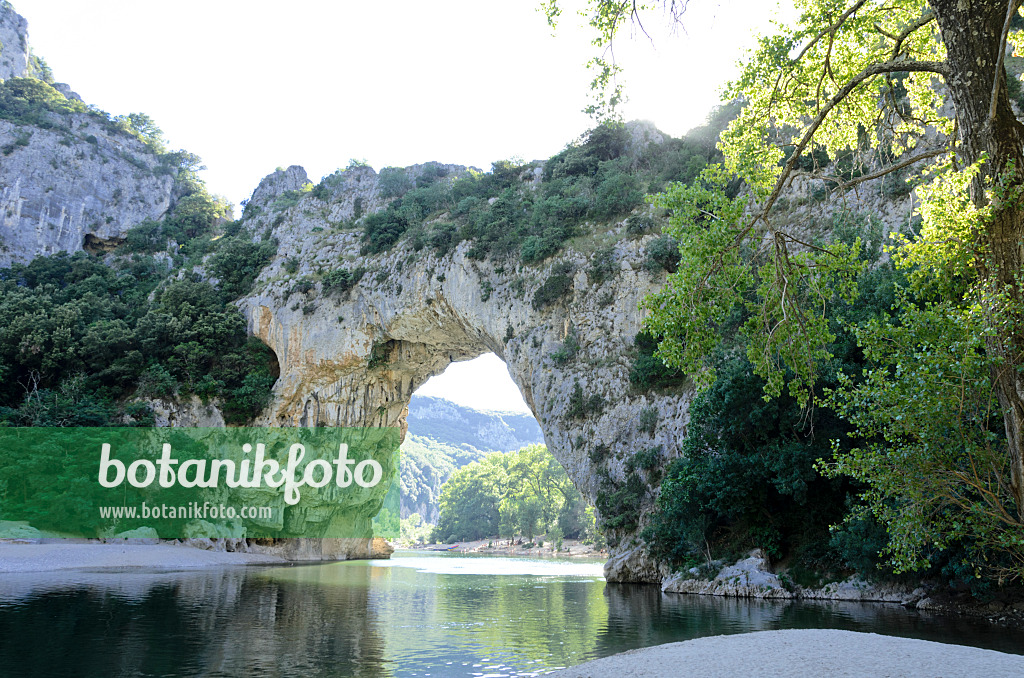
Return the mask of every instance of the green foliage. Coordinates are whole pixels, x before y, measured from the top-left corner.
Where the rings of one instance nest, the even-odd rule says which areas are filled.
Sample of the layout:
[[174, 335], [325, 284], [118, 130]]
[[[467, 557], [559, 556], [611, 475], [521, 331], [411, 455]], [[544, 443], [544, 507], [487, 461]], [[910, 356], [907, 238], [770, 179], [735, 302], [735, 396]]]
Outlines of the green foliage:
[[997, 360], [985, 349], [994, 332], [979, 305], [963, 305], [946, 302], [919, 303], [903, 291], [897, 298], [898, 322], [883, 318], [871, 320], [858, 328], [858, 339], [873, 366], [860, 381], [844, 376], [830, 403], [856, 426], [858, 435], [870, 442], [838, 457], [833, 464], [822, 466], [827, 475], [847, 474], [867, 484], [861, 496], [865, 503], [852, 513], [852, 520], [874, 519], [886, 526], [890, 538], [882, 553], [896, 572], [920, 570], [936, 564], [940, 551], [963, 547], [963, 563], [977, 576], [984, 574], [1012, 580], [1024, 580], [1024, 527], [1005, 479], [1010, 477], [1002, 419], [991, 381]]
[[409, 517], [401, 520], [400, 525], [400, 540], [406, 543], [418, 544], [426, 543], [430, 540], [434, 525], [425, 522], [419, 513], [411, 513]]
[[209, 270], [220, 282], [220, 289], [226, 299], [233, 300], [241, 297], [250, 291], [256, 278], [264, 267], [271, 261], [277, 250], [277, 240], [264, 240], [260, 242], [254, 242], [240, 235], [233, 237], [224, 237], [217, 242], [217, 248], [208, 261]]
[[595, 188], [595, 204], [592, 210], [593, 216], [598, 219], [607, 220], [622, 215], [627, 214], [633, 209], [643, 204], [644, 193], [636, 176], [623, 172], [609, 173]]
[[371, 355], [367, 363], [367, 369], [372, 370], [387, 365], [390, 359], [394, 346], [394, 342], [390, 340], [383, 342], [375, 342], [371, 349]]
[[643, 325], [648, 332], [662, 337], [656, 354], [669, 364], [693, 376], [699, 385], [706, 386], [714, 377], [705, 360], [720, 341], [722, 328], [739, 304], [749, 313], [743, 331], [748, 340], [747, 355], [757, 374], [765, 380], [765, 394], [779, 396], [785, 379], [785, 366], [794, 371], [795, 378], [787, 380], [790, 391], [803, 405], [808, 400], [818, 365], [832, 357], [827, 346], [836, 338], [819, 308], [836, 296], [851, 302], [857, 293], [856, 277], [863, 268], [859, 239], [850, 245], [835, 241], [828, 249], [818, 248], [787, 254], [787, 266], [751, 267], [751, 254], [736, 245], [742, 241], [745, 200], [727, 195], [728, 176], [722, 167], [712, 167], [704, 171], [699, 182], [689, 186], [673, 185], [653, 200], [657, 206], [674, 211], [666, 231], [679, 241], [679, 269], [668, 276], [666, 288], [646, 298], [644, 304], [651, 312]]
[[568, 478], [563, 468], [542, 445], [533, 445], [515, 452], [491, 454], [454, 472], [441, 488], [440, 517], [433, 534], [435, 539], [451, 542], [481, 539], [486, 537], [523, 535], [529, 542], [537, 535], [557, 526], [565, 538], [583, 537], [589, 527], [583, 499]]
[[323, 292], [326, 295], [337, 294], [347, 297], [352, 288], [356, 286], [366, 273], [366, 269], [362, 266], [358, 266], [353, 270], [342, 268], [332, 270], [324, 274], [322, 278]]
[[[791, 395], [766, 401], [762, 398], [763, 380], [755, 374], [750, 363], [734, 351], [717, 351], [715, 382], [691, 403], [689, 432], [680, 457], [671, 463], [661, 487], [657, 510], [643, 536], [658, 557], [675, 565], [693, 566], [713, 549], [728, 552], [755, 547], [768, 548], [776, 558], [795, 551], [809, 542], [828, 543], [829, 525], [840, 520], [845, 510], [846, 484], [822, 479], [814, 471], [815, 460], [831, 455], [830, 439], [845, 434], [847, 427], [833, 413], [817, 411], [813, 423]], [[635, 465], [641, 468], [654, 457], [647, 452], [634, 455]]]
[[62, 115], [85, 112], [86, 108], [81, 102], [68, 99], [49, 84], [41, 80], [33, 78], [11, 78], [0, 83], [0, 118], [19, 124], [32, 125], [44, 128], [52, 128], [59, 125], [67, 126], [62, 121]]
[[378, 189], [383, 198], [399, 198], [414, 187], [403, 168], [387, 167], [382, 169], [378, 176]]
[[593, 255], [587, 270], [587, 275], [590, 282], [594, 284], [599, 285], [614, 276], [618, 269], [616, 263], [614, 253], [614, 246], [607, 246], [596, 251]]
[[[480, 259], [519, 256], [524, 263], [536, 264], [558, 253], [569, 239], [586, 234], [588, 221], [606, 221], [621, 217], [642, 204], [644, 191], [669, 179], [690, 178], [718, 153], [705, 138], [673, 140], [629, 150], [629, 134], [624, 126], [607, 124], [596, 127], [546, 162], [540, 183], [532, 181], [532, 167], [515, 160], [495, 161], [489, 174], [473, 173], [457, 179], [446, 178], [443, 166], [428, 163], [414, 180], [401, 168], [385, 168], [379, 175], [378, 186], [382, 196], [392, 199], [386, 210], [362, 218], [366, 253], [387, 251], [405, 237], [415, 251], [429, 245], [442, 257], [463, 239], [472, 241], [469, 256]], [[610, 272], [599, 268], [594, 273], [599, 277]]]
[[566, 414], [566, 418], [571, 420], [578, 419], [582, 419], [593, 416], [598, 416], [602, 413], [606, 403], [605, 398], [600, 394], [595, 393], [587, 396], [579, 382], [576, 381], [569, 398]]
[[215, 224], [230, 214], [231, 207], [224, 198], [210, 195], [201, 183], [193, 185], [190, 173], [182, 170], [182, 181], [190, 185], [181, 189], [189, 192], [179, 198], [162, 222], [146, 220], [130, 229], [118, 251], [126, 253], [142, 253], [149, 254], [168, 250], [171, 240], [179, 247], [171, 253], [179, 251], [188, 255], [202, 256], [214, 249]]
[[653, 435], [657, 427], [659, 416], [658, 407], [651, 406], [644, 408], [640, 411], [638, 425], [638, 431], [649, 435]]
[[[0, 386], [0, 419], [16, 425], [114, 425], [127, 415], [130, 421], [147, 414], [129, 407], [129, 397], [161, 397], [190, 392], [221, 399], [246, 401], [239, 409], [251, 416], [261, 401], [264, 405], [272, 383], [273, 357], [269, 350], [246, 339], [244, 319], [236, 308], [225, 305], [220, 294], [210, 284], [183, 280], [161, 285], [165, 271], [148, 258], [136, 256], [114, 268], [81, 252], [73, 256], [59, 254], [0, 271], [0, 362], [5, 368], [4, 386]], [[262, 382], [248, 375], [263, 374]]]
[[557, 302], [571, 291], [573, 282], [572, 276], [573, 268], [572, 264], [568, 262], [560, 262], [552, 267], [550, 275], [535, 292], [532, 301], [532, 307], [536, 310], [540, 310]]
[[[627, 533], [635, 531], [638, 526], [644, 499], [647, 495], [648, 486], [636, 472], [632, 472], [626, 478], [625, 482], [617, 483], [605, 477], [596, 498], [595, 505], [601, 516], [600, 527], [604, 532], [619, 531]], [[614, 546], [617, 542], [615, 536], [611, 536], [608, 542]]]
[[674, 274], [678, 269], [680, 257], [679, 241], [670, 235], [665, 235], [651, 241], [646, 248], [645, 268], [655, 274], [663, 270]]
[[680, 370], [668, 367], [663, 360], [655, 355], [658, 344], [658, 340], [647, 332], [639, 332], [633, 341], [637, 351], [637, 355], [631, 367], [629, 378], [632, 386], [641, 391], [656, 389], [678, 388], [684, 386], [687, 377]]
[[576, 358], [581, 347], [574, 327], [567, 334], [562, 345], [558, 350], [551, 354], [552, 361], [558, 366], [564, 366]]
[[378, 253], [387, 250], [398, 241], [408, 228], [408, 220], [404, 213], [392, 203], [386, 210], [375, 212], [368, 215], [363, 219], [364, 236], [363, 237], [367, 244], [365, 249], [369, 253]]

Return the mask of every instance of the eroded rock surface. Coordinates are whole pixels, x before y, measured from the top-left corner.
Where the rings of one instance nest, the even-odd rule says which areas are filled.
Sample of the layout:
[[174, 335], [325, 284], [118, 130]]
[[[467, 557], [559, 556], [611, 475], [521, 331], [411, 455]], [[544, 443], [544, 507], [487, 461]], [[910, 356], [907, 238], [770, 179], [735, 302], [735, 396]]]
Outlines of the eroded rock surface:
[[110, 132], [89, 116], [84, 114], [70, 116], [74, 123], [73, 131], [48, 130], [0, 120], [0, 147], [11, 149], [0, 162], [0, 266], [29, 262], [35, 256], [88, 249], [99, 252], [116, 248], [131, 227], [147, 219], [160, 219], [171, 205], [173, 175], [159, 172], [159, 161], [142, 142], [123, 134]]

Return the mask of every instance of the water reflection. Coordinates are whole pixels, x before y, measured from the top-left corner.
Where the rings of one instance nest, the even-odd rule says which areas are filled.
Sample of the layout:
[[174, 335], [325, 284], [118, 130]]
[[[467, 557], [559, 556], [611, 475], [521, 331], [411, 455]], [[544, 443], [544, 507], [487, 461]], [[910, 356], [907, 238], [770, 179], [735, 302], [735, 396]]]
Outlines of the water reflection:
[[312, 566], [211, 570], [199, 572], [73, 572], [8, 575], [0, 583], [0, 676], [409, 676], [528, 675], [629, 649], [708, 635], [783, 628], [842, 628], [970, 644], [1006, 651], [1024, 652], [1024, 634], [930, 616], [890, 606], [837, 603], [760, 602], [663, 594], [653, 585], [607, 585], [594, 574], [599, 565], [436, 556], [416, 557], [386, 562], [354, 562]]
[[375, 621], [373, 606], [368, 604], [370, 570], [356, 569], [349, 573], [347, 586], [312, 586], [260, 577], [258, 572], [233, 569], [198, 573], [139, 574], [131, 571], [118, 574], [86, 573], [78, 577], [63, 572], [59, 581], [39, 581], [39, 576], [21, 575], [4, 581], [0, 596], [0, 675], [5, 676], [334, 676], [385, 676], [384, 640]]

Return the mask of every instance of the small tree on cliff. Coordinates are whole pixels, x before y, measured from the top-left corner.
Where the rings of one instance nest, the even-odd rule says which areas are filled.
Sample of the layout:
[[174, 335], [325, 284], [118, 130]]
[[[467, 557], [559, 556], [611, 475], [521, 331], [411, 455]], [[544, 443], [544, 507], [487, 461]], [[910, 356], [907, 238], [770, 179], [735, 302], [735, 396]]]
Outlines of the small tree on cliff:
[[[836, 403], [880, 444], [840, 459], [832, 470], [855, 474], [871, 484], [866, 499], [891, 530], [890, 560], [899, 570], [918, 567], [926, 548], [955, 538], [998, 549], [1012, 576], [1024, 577], [1024, 203], [1024, 127], [1012, 111], [1004, 60], [1021, 0], [797, 0], [800, 20], [761, 42], [727, 96], [743, 98], [747, 106], [720, 139], [728, 172], [741, 176], [750, 190], [749, 201], [729, 200], [721, 189], [725, 172], [710, 172], [694, 186], [670, 188], [657, 202], [673, 210], [673, 229], [681, 241], [681, 263], [663, 291], [649, 298], [649, 329], [663, 337], [658, 353], [668, 364], [707, 376], [705, 358], [718, 340], [720, 323], [738, 304], [747, 306], [750, 318], [745, 327], [751, 361], [766, 380], [769, 395], [781, 392], [784, 369], [792, 370], [791, 390], [805, 402], [813, 393], [816, 366], [830, 357], [828, 346], [833, 337], [824, 314], [826, 300], [855, 297], [859, 241], [849, 245], [812, 243], [777, 219], [777, 199], [794, 176], [808, 173], [842, 189], [912, 167], [920, 169], [921, 233], [901, 239], [893, 257], [911, 272], [911, 288], [903, 295], [898, 325], [880, 320], [861, 329], [861, 341], [879, 367], [861, 387], [851, 382]], [[623, 25], [658, 6], [677, 19], [688, 2], [671, 0], [648, 4], [619, 0], [588, 0], [597, 47], [607, 47]], [[865, 173], [821, 172], [807, 157], [818, 148], [835, 157], [873, 151], [876, 162]], [[613, 83], [618, 66], [599, 56], [594, 84], [607, 95], [592, 111], [605, 114], [622, 96]], [[560, 11], [558, 0], [544, 3], [552, 24]], [[987, 425], [992, 412], [1003, 421], [998, 437]]]

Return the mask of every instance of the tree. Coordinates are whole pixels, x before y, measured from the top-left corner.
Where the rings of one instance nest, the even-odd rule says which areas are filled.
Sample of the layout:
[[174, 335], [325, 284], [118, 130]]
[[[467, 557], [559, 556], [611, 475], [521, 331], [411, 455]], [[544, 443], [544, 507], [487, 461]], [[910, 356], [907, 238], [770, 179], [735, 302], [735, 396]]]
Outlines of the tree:
[[441, 488], [439, 520], [433, 534], [435, 538], [452, 541], [477, 539], [497, 535], [507, 536], [524, 535], [532, 542], [534, 535], [556, 525], [563, 526], [563, 536], [574, 538], [581, 535], [589, 525], [585, 517], [585, 506], [581, 495], [572, 484], [564, 469], [543, 445], [532, 445], [513, 452], [496, 452], [456, 470]]
[[121, 116], [116, 119], [121, 122], [157, 153], [162, 153], [164, 150], [164, 138], [163, 131], [149, 115], [144, 113], [132, 113], [125, 116]]
[[[1024, 529], [1024, 293], [1022, 279], [1024, 228], [1024, 127], [1012, 111], [1004, 62], [1007, 43], [1019, 40], [1013, 28], [1021, 1], [971, 0], [798, 0], [799, 21], [764, 39], [726, 95], [744, 100], [746, 107], [721, 138], [727, 169], [745, 180], [750, 200], [727, 200], [721, 187], [726, 173], [709, 174], [695, 186], [671, 188], [658, 202], [676, 211], [672, 224], [681, 241], [682, 262], [664, 291], [647, 301], [653, 316], [647, 328], [664, 338], [658, 353], [668, 363], [690, 372], [700, 371], [725, 316], [739, 303], [751, 310], [748, 354], [771, 396], [780, 392], [786, 367], [796, 373], [790, 388], [804, 403], [812, 396], [816, 365], [827, 358], [832, 334], [820, 309], [837, 294], [853, 299], [859, 245], [811, 243], [777, 220], [779, 197], [792, 178], [804, 173], [842, 190], [910, 167], [920, 170], [921, 232], [904, 238], [894, 255], [913, 273], [907, 312], [927, 301], [940, 305], [956, 327], [962, 318], [980, 337], [987, 379], [974, 379], [967, 387], [992, 391], [1003, 422], [1001, 474], [990, 481], [1006, 502], [1010, 529]], [[597, 47], [607, 48], [621, 28], [653, 6], [620, 0], [589, 0]], [[834, 159], [844, 154], [863, 163], [856, 171], [824, 170], [811, 157], [820, 149]], [[599, 58], [596, 86], [608, 88], [610, 105], [621, 97], [614, 85], [615, 64]], [[688, 3], [677, 0], [657, 2], [675, 19]], [[958, 521], [952, 503], [937, 513], [948, 516], [947, 527]], [[558, 18], [558, 0], [546, 4], [549, 22]], [[956, 344], [955, 335], [930, 338], [947, 347]], [[899, 367], [898, 360], [884, 381], [891, 384]], [[901, 354], [911, 358], [922, 345]]]

